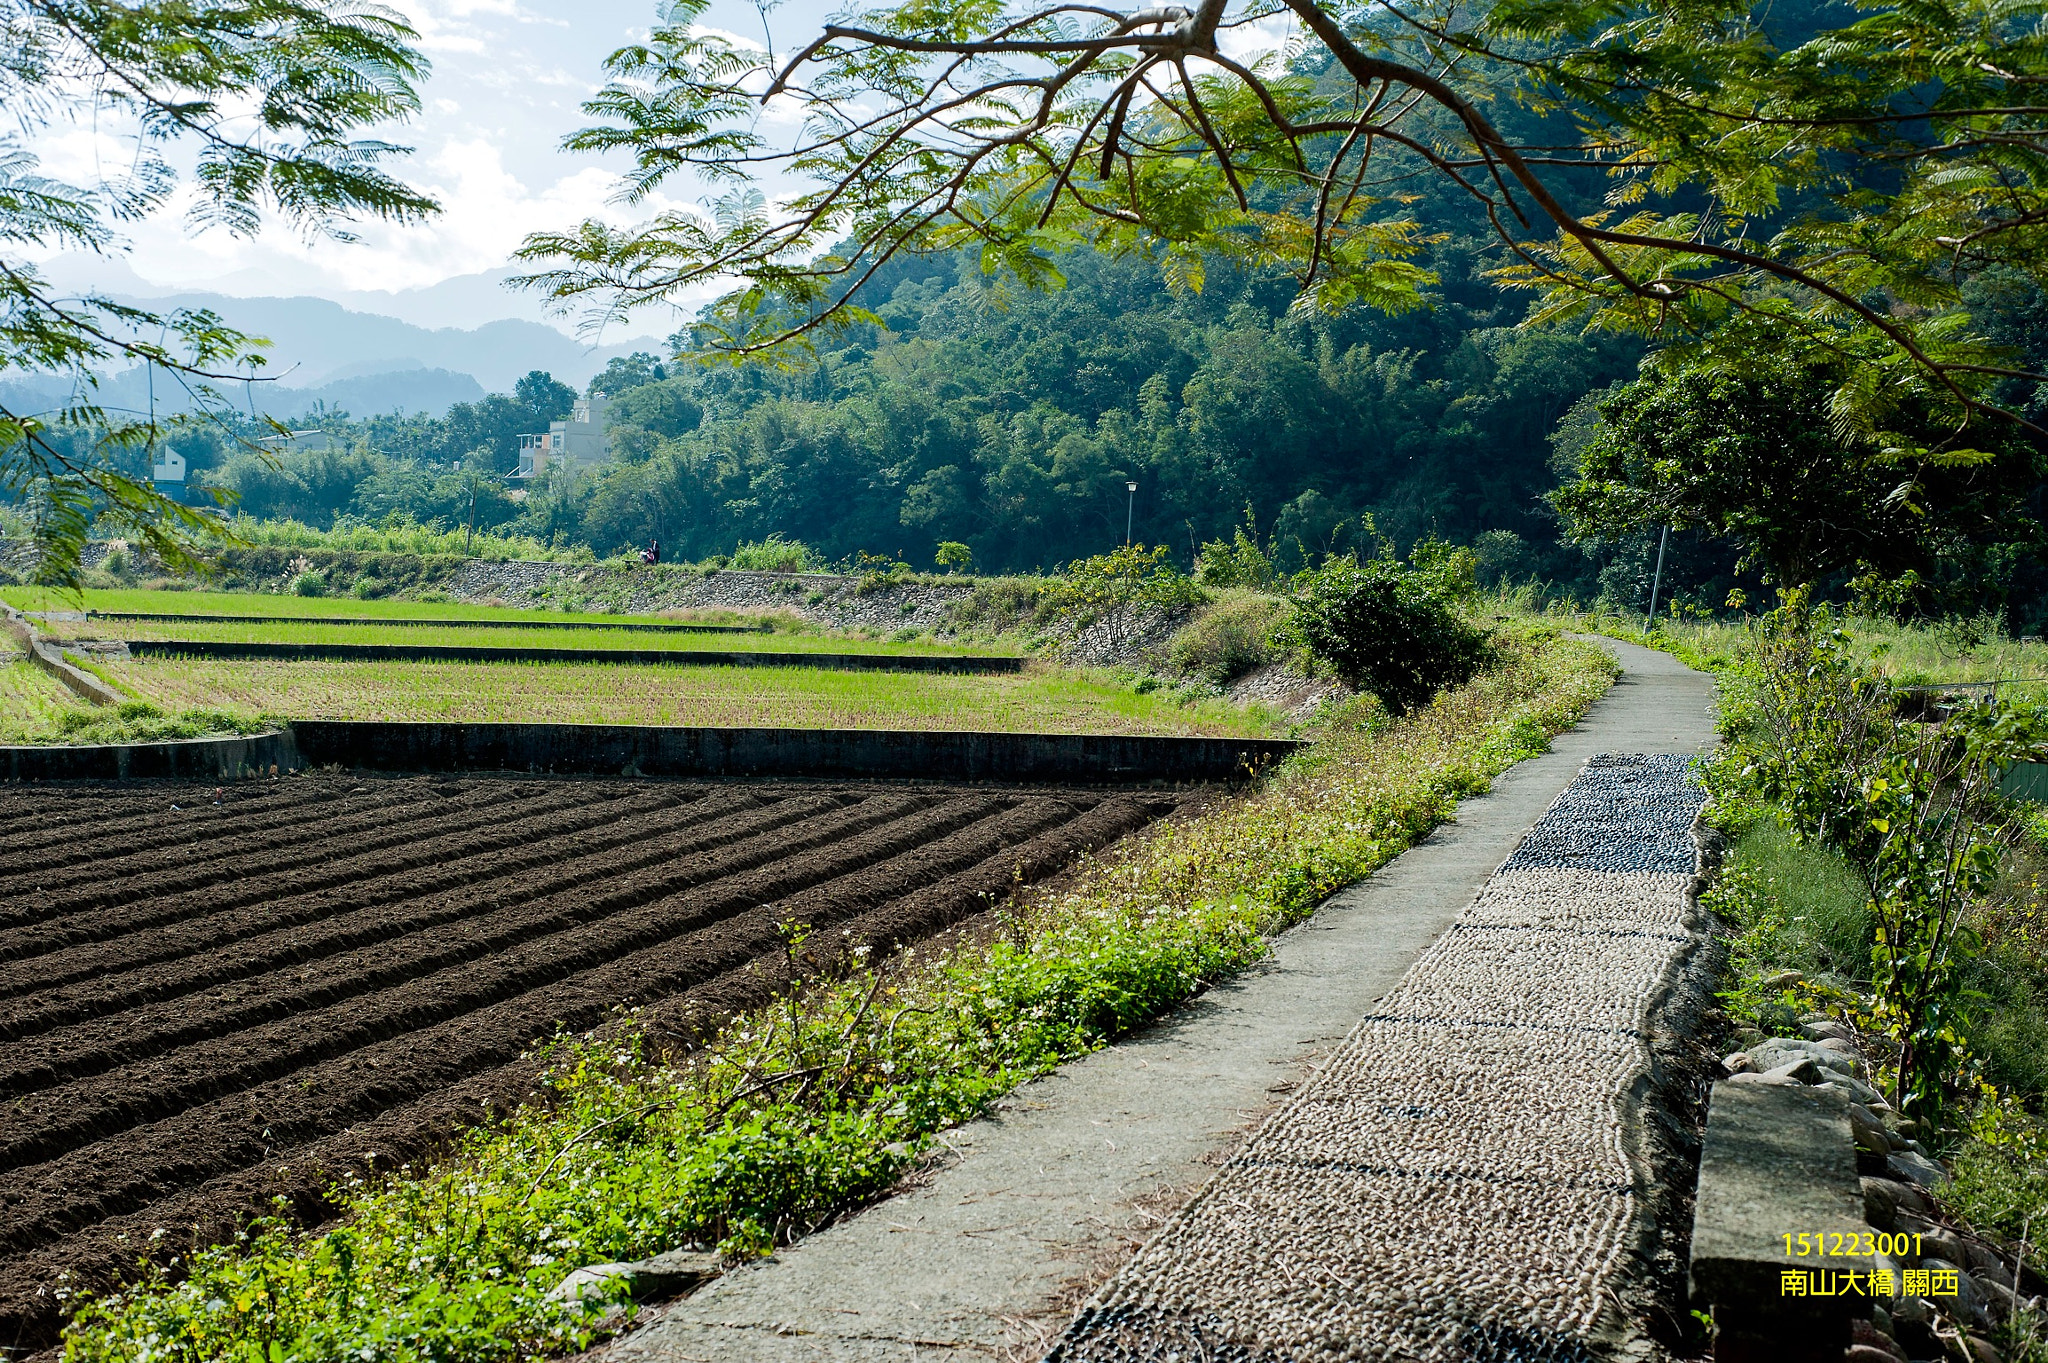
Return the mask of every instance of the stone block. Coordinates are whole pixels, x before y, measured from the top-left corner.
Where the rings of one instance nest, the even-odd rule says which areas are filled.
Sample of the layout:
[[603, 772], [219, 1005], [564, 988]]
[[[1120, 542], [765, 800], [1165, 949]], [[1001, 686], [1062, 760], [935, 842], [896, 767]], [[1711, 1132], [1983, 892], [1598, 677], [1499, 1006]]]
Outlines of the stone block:
[[1710, 1304], [1715, 1325], [1717, 1363], [1813, 1363], [1838, 1361], [1850, 1343], [1850, 1318], [1869, 1313], [1869, 1296], [1788, 1294], [1785, 1275], [1806, 1272], [1840, 1275], [1871, 1273], [1875, 1261], [1861, 1256], [1801, 1256], [1786, 1251], [1786, 1234], [1857, 1235], [1869, 1231], [1846, 1100], [1830, 1090], [1803, 1086], [1725, 1082], [1713, 1087], [1703, 1147], [1692, 1240], [1691, 1281], [1694, 1296]]

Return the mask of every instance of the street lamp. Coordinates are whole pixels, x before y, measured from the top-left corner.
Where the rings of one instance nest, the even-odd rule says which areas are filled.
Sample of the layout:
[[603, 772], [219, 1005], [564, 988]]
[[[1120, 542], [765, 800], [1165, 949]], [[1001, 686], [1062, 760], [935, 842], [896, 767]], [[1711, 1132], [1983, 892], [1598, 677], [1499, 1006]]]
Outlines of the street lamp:
[[1132, 541], [1132, 530], [1135, 492], [1138, 485], [1136, 481], [1127, 481], [1127, 491], [1129, 495], [1127, 502], [1127, 522], [1126, 545], [1128, 548]]

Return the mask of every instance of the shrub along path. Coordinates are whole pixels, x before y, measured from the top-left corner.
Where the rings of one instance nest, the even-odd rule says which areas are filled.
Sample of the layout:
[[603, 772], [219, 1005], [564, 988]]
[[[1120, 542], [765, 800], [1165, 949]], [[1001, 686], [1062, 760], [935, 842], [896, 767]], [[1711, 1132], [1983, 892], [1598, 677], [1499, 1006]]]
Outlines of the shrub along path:
[[[1490, 794], [1461, 803], [1457, 819], [1359, 885], [1332, 897], [1310, 921], [1279, 940], [1270, 964], [1209, 992], [1164, 1022], [1018, 1091], [991, 1117], [948, 1134], [958, 1157], [920, 1186], [699, 1292], [604, 1351], [606, 1363], [906, 1359], [936, 1348], [953, 1361], [1037, 1357], [1085, 1296], [1242, 1144], [1248, 1131], [1364, 1018], [1459, 915], [1590, 758], [1599, 753], [1692, 753], [1713, 742], [1712, 683], [1667, 656], [1617, 642], [1625, 675], [1547, 755], [1523, 762], [1497, 779]], [[1464, 1248], [1406, 1215], [1373, 1231], [1408, 1243], [1423, 1259], [1400, 1264], [1423, 1293], [1431, 1276], [1465, 1274]], [[1319, 1235], [1314, 1209], [1297, 1225], [1258, 1219], [1232, 1228], [1256, 1261], [1278, 1264], [1284, 1256], [1260, 1251]], [[1539, 1075], [1558, 1063], [1556, 1043], [1545, 1034], [1494, 1057], [1493, 1065]], [[1136, 1337], [1130, 1357], [1169, 1356], [1190, 1340]], [[1229, 1168], [1190, 1209], [1197, 1216], [1236, 1176]], [[1340, 1357], [1361, 1340], [1333, 1308]], [[1276, 1338], [1277, 1358], [1321, 1350]], [[1667, 952], [1640, 963], [1654, 981]], [[1444, 1045], [1464, 1046], [1469, 1038], [1444, 1032]], [[1173, 1222], [1163, 1245], [1193, 1217]]]

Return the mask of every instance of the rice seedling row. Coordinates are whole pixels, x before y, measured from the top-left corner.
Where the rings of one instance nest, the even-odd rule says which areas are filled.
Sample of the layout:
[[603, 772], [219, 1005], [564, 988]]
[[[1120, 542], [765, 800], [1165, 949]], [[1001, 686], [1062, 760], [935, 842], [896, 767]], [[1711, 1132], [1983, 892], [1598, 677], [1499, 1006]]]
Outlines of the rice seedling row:
[[170, 711], [215, 705], [304, 719], [624, 724], [1259, 736], [1271, 731], [1276, 716], [1260, 708], [1241, 709], [1219, 699], [1182, 703], [1163, 691], [1142, 694], [1108, 679], [1033, 667], [1011, 675], [902, 674], [803, 668], [641, 668], [604, 664], [218, 660], [150, 658], [100, 664], [103, 676]]

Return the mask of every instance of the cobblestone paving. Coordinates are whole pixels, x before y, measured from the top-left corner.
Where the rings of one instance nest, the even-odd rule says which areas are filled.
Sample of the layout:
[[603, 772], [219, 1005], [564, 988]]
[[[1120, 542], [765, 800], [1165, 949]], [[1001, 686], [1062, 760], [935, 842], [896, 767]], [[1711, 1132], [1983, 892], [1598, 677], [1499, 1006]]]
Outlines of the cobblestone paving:
[[1075, 1318], [1046, 1363], [1178, 1363], [1333, 1359], [1550, 1363], [1593, 1358], [1634, 1216], [1633, 1171], [1624, 1149], [1619, 1099], [1649, 1064], [1644, 1028], [1669, 965], [1690, 940], [1685, 893], [1695, 867], [1689, 827], [1704, 798], [1680, 756], [1600, 756], [1590, 762], [1463, 913], [1317, 1071], [1215, 1177]]

